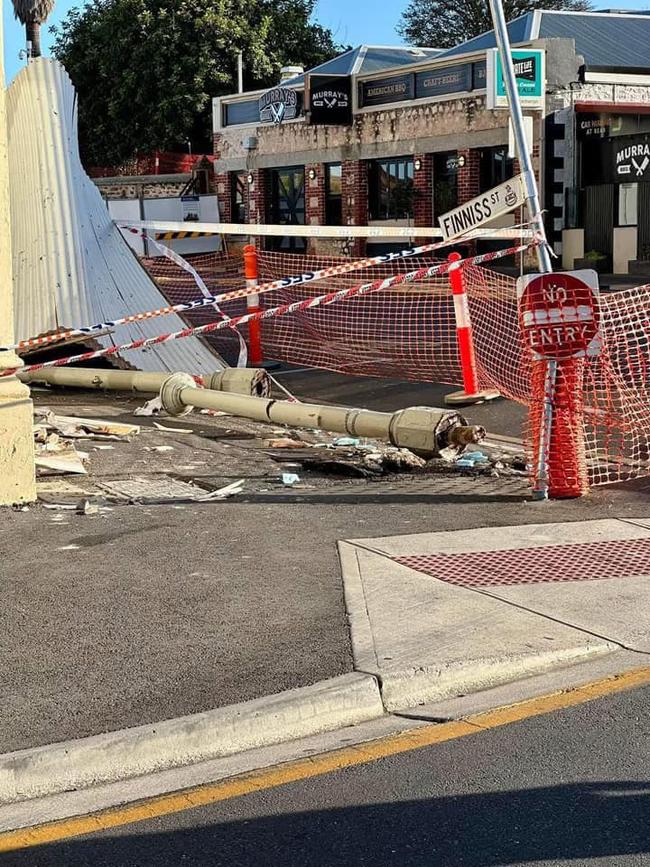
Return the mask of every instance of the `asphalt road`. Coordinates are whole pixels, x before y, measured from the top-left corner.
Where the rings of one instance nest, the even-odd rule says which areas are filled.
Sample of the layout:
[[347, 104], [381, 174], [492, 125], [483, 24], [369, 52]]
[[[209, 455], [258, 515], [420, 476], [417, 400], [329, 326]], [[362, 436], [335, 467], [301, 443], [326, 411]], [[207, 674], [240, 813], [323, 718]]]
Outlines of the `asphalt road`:
[[[460, 390], [458, 387], [429, 382], [415, 382], [340, 374], [324, 370], [300, 368], [284, 365], [280, 371], [272, 373], [282, 384], [301, 399], [354, 406], [388, 412], [411, 406], [431, 406], [444, 407], [444, 395]], [[512, 401], [499, 399], [458, 409], [473, 424], [482, 424], [490, 433], [516, 437], [521, 436], [527, 412], [524, 407]]]
[[215, 804], [87, 836], [7, 855], [0, 862], [7, 867], [102, 867], [159, 867], [183, 864], [199, 867], [230, 867], [362, 865], [377, 867], [484, 867], [533, 864], [539, 867], [610, 865], [637, 867], [650, 864], [650, 726], [648, 720], [649, 688], [643, 688], [440, 744]]

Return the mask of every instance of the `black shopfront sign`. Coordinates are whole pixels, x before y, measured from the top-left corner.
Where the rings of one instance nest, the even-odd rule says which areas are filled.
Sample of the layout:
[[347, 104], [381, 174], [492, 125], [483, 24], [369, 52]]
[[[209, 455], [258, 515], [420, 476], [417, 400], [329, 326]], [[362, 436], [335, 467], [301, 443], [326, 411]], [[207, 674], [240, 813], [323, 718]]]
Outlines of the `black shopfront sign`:
[[473, 63], [461, 64], [433, 69], [413, 74], [407, 74], [362, 82], [359, 86], [359, 103], [361, 107], [379, 106], [385, 104], [423, 98], [433, 98], [458, 93], [465, 93], [486, 88], [486, 64], [484, 60]]
[[360, 86], [360, 103], [361, 107], [367, 107], [413, 99], [415, 91], [414, 74], [405, 74], [381, 79], [362, 82]]
[[650, 183], [650, 134], [639, 136], [627, 136], [604, 139], [594, 139], [584, 142], [582, 148], [582, 187], [601, 184], [642, 183]]
[[308, 76], [310, 124], [323, 125], [352, 125], [352, 91], [351, 78], [347, 76], [332, 76], [313, 74]]
[[461, 92], [466, 92], [472, 90], [472, 69], [471, 64], [464, 64], [447, 67], [439, 68], [416, 74], [415, 89], [415, 98], [434, 97]]
[[608, 137], [611, 133], [612, 117], [608, 115], [589, 113], [580, 113], [576, 115], [576, 129], [577, 137], [582, 140]]

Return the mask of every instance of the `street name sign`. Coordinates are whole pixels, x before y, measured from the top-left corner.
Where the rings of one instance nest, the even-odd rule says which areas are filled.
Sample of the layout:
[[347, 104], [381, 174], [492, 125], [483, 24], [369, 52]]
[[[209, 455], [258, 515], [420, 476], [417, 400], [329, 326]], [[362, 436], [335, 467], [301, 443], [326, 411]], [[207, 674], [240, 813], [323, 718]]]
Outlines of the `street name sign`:
[[598, 305], [598, 276], [594, 270], [579, 270], [581, 271], [524, 275], [519, 278], [517, 284], [520, 324], [524, 340], [536, 359], [552, 359], [557, 360], [598, 355], [601, 349], [600, 323]]
[[520, 174], [458, 207], [440, 216], [438, 220], [444, 239], [452, 239], [462, 235], [471, 230], [479, 228], [494, 219], [524, 204], [526, 200], [525, 174]]

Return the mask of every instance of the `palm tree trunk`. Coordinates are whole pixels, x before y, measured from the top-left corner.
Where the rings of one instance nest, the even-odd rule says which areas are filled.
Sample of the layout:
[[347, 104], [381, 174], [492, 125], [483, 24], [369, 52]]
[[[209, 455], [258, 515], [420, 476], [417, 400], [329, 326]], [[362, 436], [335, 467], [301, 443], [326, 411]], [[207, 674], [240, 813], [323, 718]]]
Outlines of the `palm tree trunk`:
[[31, 43], [31, 57], [41, 57], [40, 32], [40, 23], [36, 22], [26, 22], [26, 31], [27, 41]]

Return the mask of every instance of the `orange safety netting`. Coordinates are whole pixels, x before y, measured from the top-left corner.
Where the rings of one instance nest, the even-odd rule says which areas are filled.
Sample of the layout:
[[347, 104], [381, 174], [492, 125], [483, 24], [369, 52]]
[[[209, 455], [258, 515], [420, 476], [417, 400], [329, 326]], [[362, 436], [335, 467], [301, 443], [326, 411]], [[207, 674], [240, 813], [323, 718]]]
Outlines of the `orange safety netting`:
[[[447, 277], [421, 282], [261, 322], [264, 357], [350, 374], [462, 385], [456, 338], [453, 302]], [[650, 475], [650, 285], [600, 295], [600, 310], [603, 347], [600, 356], [583, 360], [569, 384], [581, 383], [580, 411], [558, 407], [558, 425], [580, 425], [586, 447], [578, 459], [585, 464], [592, 485]], [[496, 388], [506, 397], [530, 407], [533, 429], [524, 431], [532, 460], [540, 407], [539, 389], [533, 391], [534, 365], [520, 334], [514, 278], [483, 267], [471, 266], [464, 269], [481, 388]], [[261, 295], [261, 305], [266, 308], [434, 264], [436, 259], [415, 256]], [[213, 293], [244, 286], [242, 259], [211, 255], [188, 257]], [[346, 260], [259, 251], [260, 282], [320, 268]], [[187, 301], [200, 295], [191, 277], [166, 259], [154, 259], [145, 263], [171, 304]], [[228, 361], [236, 362], [238, 344], [236, 336], [223, 331], [207, 338]], [[214, 320], [214, 310], [207, 308], [185, 315], [193, 326]], [[232, 317], [246, 311], [244, 298], [222, 304], [223, 311]]]

